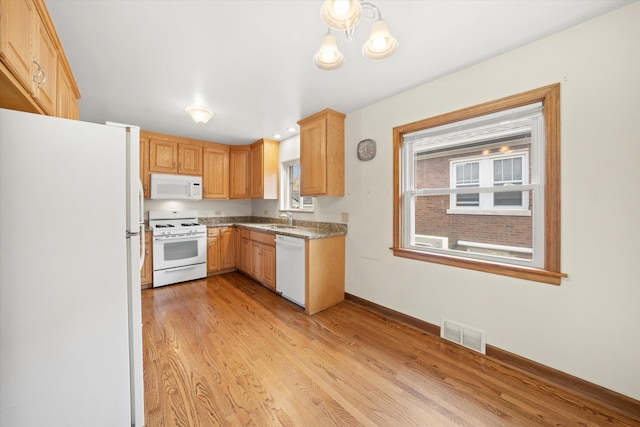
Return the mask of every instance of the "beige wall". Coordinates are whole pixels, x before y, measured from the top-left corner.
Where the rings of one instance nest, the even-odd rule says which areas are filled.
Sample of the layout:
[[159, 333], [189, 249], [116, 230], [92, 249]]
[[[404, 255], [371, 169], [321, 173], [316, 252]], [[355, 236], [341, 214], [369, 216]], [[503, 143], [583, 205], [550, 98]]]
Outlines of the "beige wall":
[[[344, 198], [320, 198], [315, 216], [319, 220], [339, 221], [341, 211], [350, 213], [347, 241], [347, 292], [437, 325], [443, 316], [486, 331], [488, 343], [640, 400], [640, 260], [637, 254], [640, 241], [640, 167], [640, 53], [640, 1], [604, 16], [347, 115], [346, 124], [346, 186]], [[393, 257], [388, 248], [392, 245], [392, 127], [547, 85], [561, 82], [562, 206], [562, 270], [569, 274], [560, 287]], [[378, 156], [370, 162], [358, 162], [354, 151], [358, 140], [371, 137], [378, 142]]]
[[[349, 214], [347, 242], [347, 292], [437, 325], [443, 316], [486, 331], [488, 343], [640, 400], [640, 261], [640, 202], [638, 186], [640, 182], [640, 56], [637, 44], [640, 39], [640, 1], [586, 23], [347, 115], [346, 124], [345, 197], [319, 197], [314, 214], [296, 214], [296, 219], [340, 222], [342, 211]], [[561, 82], [562, 208], [562, 270], [570, 275], [560, 287], [393, 257], [389, 249], [392, 243], [392, 127], [547, 85]], [[378, 142], [378, 156], [370, 162], [356, 160], [356, 143], [368, 137]], [[277, 201], [252, 201], [253, 215], [278, 217]], [[283, 142], [283, 152], [294, 158], [298, 137]]]

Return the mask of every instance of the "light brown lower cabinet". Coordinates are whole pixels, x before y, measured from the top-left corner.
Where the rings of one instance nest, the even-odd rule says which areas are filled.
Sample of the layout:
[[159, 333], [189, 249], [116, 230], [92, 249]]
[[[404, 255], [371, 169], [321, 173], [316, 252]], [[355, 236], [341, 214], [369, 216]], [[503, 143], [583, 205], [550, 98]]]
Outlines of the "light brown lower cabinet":
[[243, 272], [250, 275], [251, 269], [251, 248], [250, 231], [242, 229], [240, 231], [240, 239], [241, 247], [240, 252], [241, 256], [238, 264], [238, 268]]
[[207, 272], [210, 273], [217, 271], [220, 269], [219, 257], [218, 228], [207, 228]]
[[237, 252], [239, 253], [239, 258], [236, 262], [236, 268], [266, 286], [274, 290], [276, 286], [275, 263], [275, 235], [268, 233], [264, 233], [243, 229], [239, 229], [239, 240], [240, 248]]
[[232, 227], [212, 227], [207, 229], [207, 270], [208, 274], [226, 271], [236, 267], [235, 258], [235, 229]]
[[[143, 267], [141, 270], [141, 289], [151, 288], [153, 283], [152, 246], [152, 232], [149, 231], [144, 233], [144, 237], [145, 241], [144, 250]], [[142, 250], [142, 244], [141, 246], [141, 252]]]
[[275, 249], [275, 235], [267, 233], [263, 233], [254, 231], [250, 231], [250, 268], [249, 273], [254, 279], [268, 287], [275, 290], [276, 286]]
[[344, 301], [345, 283], [345, 236], [333, 236], [319, 239], [309, 239], [305, 241], [305, 313], [313, 314]]

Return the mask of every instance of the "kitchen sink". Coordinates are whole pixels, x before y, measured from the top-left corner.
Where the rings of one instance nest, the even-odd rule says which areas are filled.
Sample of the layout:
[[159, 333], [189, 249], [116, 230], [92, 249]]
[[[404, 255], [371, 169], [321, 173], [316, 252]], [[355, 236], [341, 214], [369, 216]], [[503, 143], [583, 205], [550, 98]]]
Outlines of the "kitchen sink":
[[296, 227], [288, 225], [282, 224], [272, 224], [264, 226], [264, 228], [271, 229], [292, 229]]

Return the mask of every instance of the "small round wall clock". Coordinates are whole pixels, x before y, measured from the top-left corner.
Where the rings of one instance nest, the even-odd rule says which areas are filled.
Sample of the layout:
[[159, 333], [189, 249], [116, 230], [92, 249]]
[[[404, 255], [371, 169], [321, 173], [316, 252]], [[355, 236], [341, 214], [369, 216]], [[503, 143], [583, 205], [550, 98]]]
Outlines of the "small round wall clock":
[[373, 159], [376, 155], [376, 142], [371, 139], [364, 139], [358, 143], [357, 148], [357, 155], [359, 160], [366, 161]]

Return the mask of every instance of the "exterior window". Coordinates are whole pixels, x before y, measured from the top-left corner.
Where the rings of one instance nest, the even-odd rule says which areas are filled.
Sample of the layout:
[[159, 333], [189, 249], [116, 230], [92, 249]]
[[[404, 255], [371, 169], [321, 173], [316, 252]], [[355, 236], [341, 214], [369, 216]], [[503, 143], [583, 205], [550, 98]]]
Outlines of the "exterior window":
[[[454, 174], [453, 178], [456, 188], [466, 188], [479, 187], [479, 170], [480, 162], [462, 162], [460, 163], [456, 163], [453, 168]], [[467, 194], [460, 194], [452, 196], [453, 203], [456, 207], [479, 206], [479, 193], [469, 193]]]
[[558, 100], [559, 84], [403, 126], [394, 129], [394, 172], [397, 176], [394, 201], [394, 255], [556, 284], [566, 275], [559, 271], [559, 155]]
[[284, 181], [285, 185], [283, 193], [284, 197], [282, 202], [281, 210], [292, 211], [304, 211], [313, 212], [313, 198], [310, 196], [300, 196], [300, 164], [299, 160], [295, 160], [283, 164], [284, 174]]
[[[451, 187], [456, 189], [480, 187], [494, 187], [517, 186], [528, 184], [528, 176], [523, 176], [523, 170], [529, 170], [528, 160], [529, 156], [528, 150], [518, 154], [502, 145], [502, 150], [511, 152], [509, 154], [485, 155], [485, 157], [472, 161], [467, 158], [463, 160], [455, 159], [450, 161]], [[492, 214], [529, 215], [527, 192], [512, 191], [508, 192], [481, 193], [470, 193], [452, 194], [450, 208], [447, 213], [452, 214], [456, 213], [467, 214], [472, 213], [485, 214]], [[510, 143], [520, 144], [515, 138]], [[526, 134], [529, 138], [531, 134], [528, 130]], [[502, 211], [509, 208], [511, 211]], [[500, 142], [505, 145], [505, 140]], [[491, 150], [484, 150], [488, 153]]]

